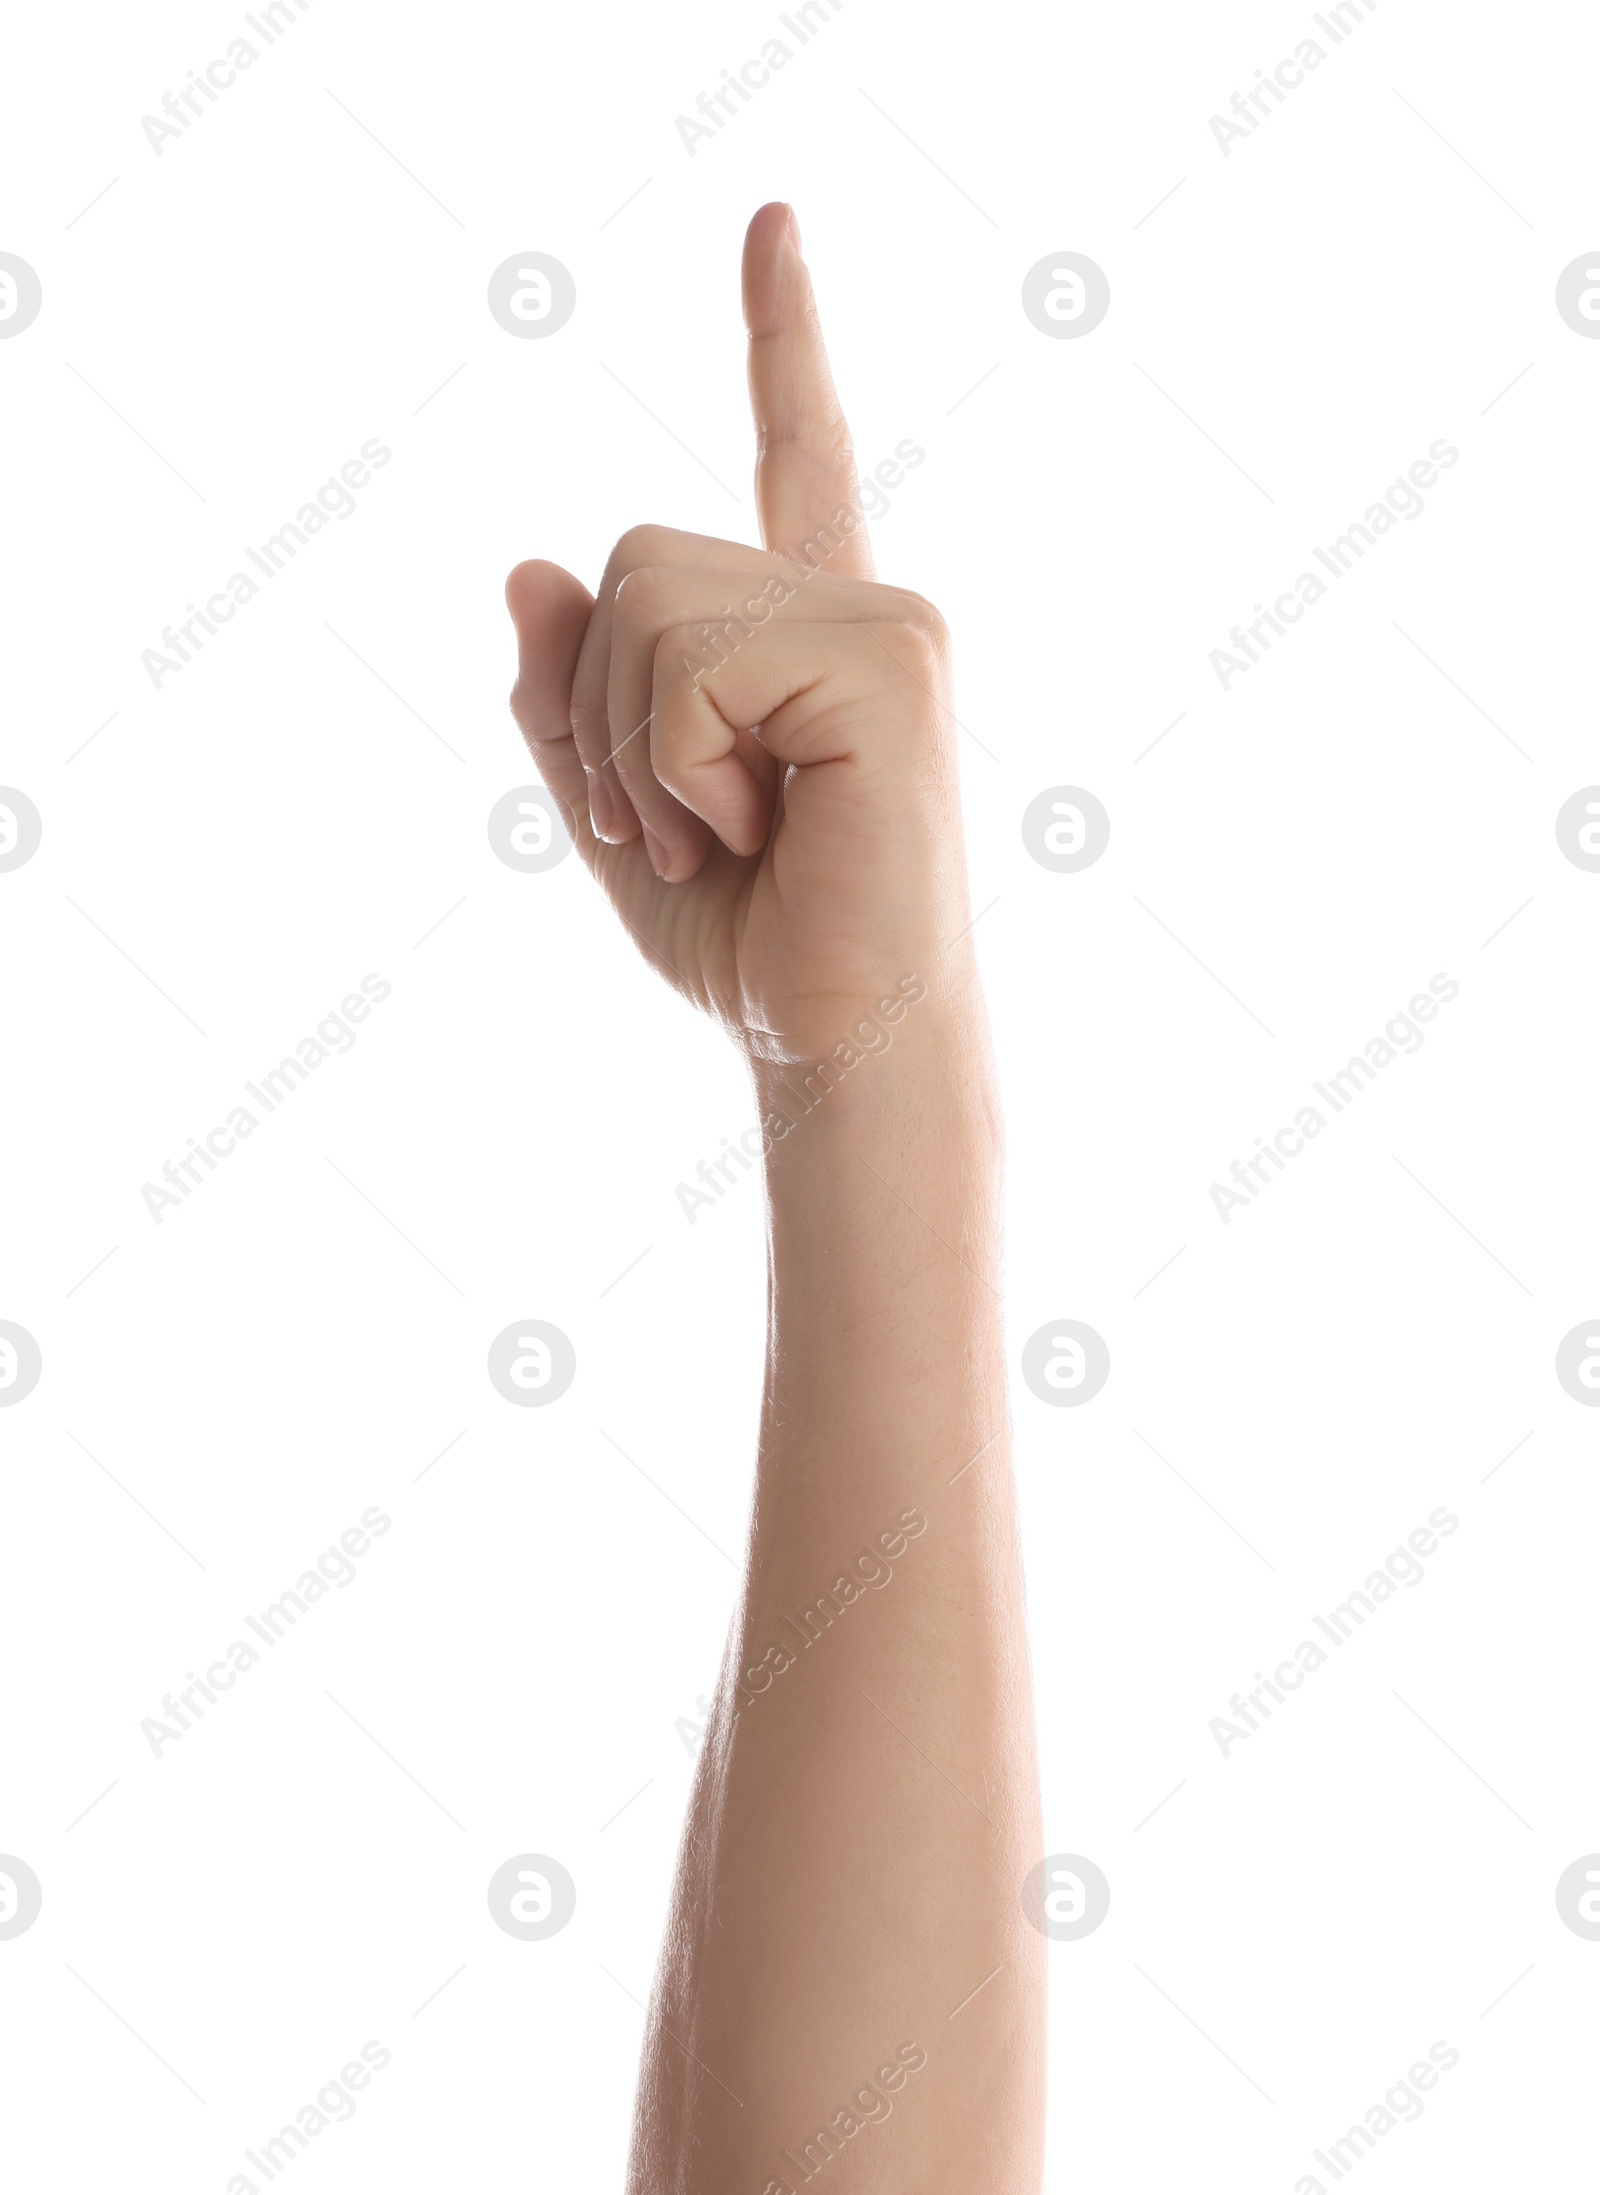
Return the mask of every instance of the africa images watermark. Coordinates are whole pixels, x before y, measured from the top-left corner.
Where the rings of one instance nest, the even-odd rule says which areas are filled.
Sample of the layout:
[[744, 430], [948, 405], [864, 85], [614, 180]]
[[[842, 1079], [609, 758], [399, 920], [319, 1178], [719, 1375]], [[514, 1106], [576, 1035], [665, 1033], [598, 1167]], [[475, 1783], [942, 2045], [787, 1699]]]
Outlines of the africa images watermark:
[[317, 1024], [315, 1032], [300, 1041], [293, 1056], [285, 1056], [257, 1082], [247, 1080], [243, 1088], [261, 1109], [260, 1118], [248, 1105], [238, 1104], [201, 1141], [190, 1136], [185, 1156], [164, 1162], [161, 1179], [168, 1186], [146, 1181], [140, 1191], [155, 1224], [161, 1226], [166, 1208], [177, 1208], [206, 1177], [201, 1167], [214, 1173], [220, 1161], [236, 1152], [240, 1142], [254, 1133], [263, 1118], [278, 1108], [331, 1054], [349, 1052], [356, 1042], [354, 1027], [391, 995], [392, 985], [374, 972], [362, 977], [359, 990], [349, 994]]
[[[896, 1520], [897, 1529], [882, 1532], [852, 1562], [848, 1570], [837, 1576], [831, 1588], [799, 1611], [798, 1617], [782, 1616], [778, 1622], [797, 1639], [799, 1653], [810, 1648], [845, 1610], [864, 1598], [868, 1590], [883, 1591], [891, 1582], [894, 1574], [891, 1564], [905, 1555], [910, 1543], [927, 1531], [927, 1519], [915, 1510], [902, 1510]], [[747, 1706], [798, 1661], [797, 1649], [785, 1641], [770, 1645], [758, 1663], [744, 1670], [739, 1693], [741, 1705]]]
[[[177, 93], [166, 92], [161, 105], [166, 119], [146, 113], [140, 124], [155, 156], [161, 157], [166, 140], [178, 140], [206, 110], [201, 100], [214, 105], [220, 93], [229, 88], [261, 57], [260, 51], [241, 35], [228, 44], [227, 52], [208, 63], [203, 73], [190, 69], [188, 84]], [[244, 22], [268, 47], [305, 12], [311, 0], [293, 0], [294, 13], [288, 0], [268, 0], [258, 15], [246, 12]]]
[[[1430, 2046], [1426, 2059], [1413, 2064], [1406, 2076], [1393, 2083], [1378, 2103], [1368, 2109], [1361, 2124], [1352, 2124], [1344, 2135], [1311, 2153], [1319, 2166], [1338, 2182], [1355, 2164], [1377, 2147], [1378, 2141], [1403, 2123], [1414, 2123], [1426, 2109], [1418, 2090], [1426, 2092], [1437, 2086], [1441, 2073], [1449, 2073], [1460, 2061], [1460, 2053], [1443, 2039]], [[1330, 2195], [1322, 2179], [1308, 2173], [1296, 2179], [1294, 2195]]]
[[[1441, 1542], [1459, 1528], [1459, 1518], [1441, 1504], [1365, 1580], [1326, 1616], [1314, 1615], [1311, 1623], [1337, 1652], [1399, 1588], [1413, 1589], [1425, 1580], [1424, 1560], [1437, 1552]], [[1309, 1638], [1298, 1643], [1291, 1656], [1278, 1664], [1270, 1677], [1257, 1670], [1257, 1688], [1249, 1693], [1236, 1692], [1229, 1704], [1229, 1716], [1213, 1716], [1207, 1726], [1225, 1760], [1236, 1745], [1248, 1739], [1272, 1713], [1271, 1700], [1282, 1704], [1330, 1659], [1330, 1649]]]
[[[374, 2073], [383, 2072], [393, 2060], [390, 2050], [373, 2039], [362, 2046], [358, 2058], [347, 2063], [317, 2091], [315, 2099], [299, 2110], [294, 2124], [284, 2124], [273, 2137], [243, 2152], [253, 2169], [267, 2180], [274, 2179], [315, 2137], [336, 2121], [348, 2121], [357, 2109], [353, 2093], [368, 2087]], [[228, 2181], [226, 2195], [261, 2195], [255, 2180], [238, 2172]]]
[[[354, 492], [368, 485], [373, 472], [387, 465], [393, 453], [375, 438], [368, 438], [357, 455], [342, 466], [337, 477], [330, 477], [298, 511], [258, 547], [247, 547], [243, 554], [270, 583], [312, 538], [335, 520], [347, 519], [357, 508]], [[158, 692], [166, 678], [184, 668], [204, 645], [203, 633], [213, 636], [262, 590], [263, 581], [239, 570], [201, 607], [189, 602], [187, 621], [170, 623], [161, 635], [162, 647], [143, 650], [140, 661]]]
[[245, 1615], [243, 1624], [261, 1643], [259, 1647], [242, 1638], [233, 1640], [202, 1676], [190, 1670], [187, 1689], [170, 1691], [161, 1701], [161, 1714], [143, 1717], [140, 1728], [157, 1760], [162, 1757], [164, 1746], [178, 1741], [205, 1712], [205, 1703], [214, 1704], [246, 1673], [330, 1590], [341, 1589], [356, 1581], [356, 1563], [391, 1527], [391, 1518], [374, 1504], [298, 1577], [293, 1588], [284, 1592], [258, 1615]]
[[759, 590], [742, 599], [738, 609], [727, 603], [698, 630], [699, 655], [679, 654], [679, 668], [687, 675], [691, 689], [698, 691], [701, 682], [732, 658], [795, 595], [806, 580], [818, 573], [868, 518], [877, 523], [891, 510], [891, 493], [903, 485], [907, 474], [923, 464], [927, 452], [909, 437], [902, 437], [892, 452], [859, 481], [856, 500], [837, 509], [831, 520], [818, 525], [794, 552], [783, 552], [783, 559], [795, 576], [773, 572]]
[[[1452, 1003], [1459, 994], [1459, 983], [1441, 971], [1430, 979], [1427, 990], [1412, 997], [1407, 1009], [1392, 1015], [1381, 1034], [1368, 1041], [1362, 1053], [1351, 1057], [1343, 1067], [1311, 1085], [1333, 1115], [1343, 1111], [1399, 1054], [1419, 1052], [1425, 1040], [1420, 1026], [1436, 1019], [1441, 1005]], [[1230, 1223], [1234, 1208], [1244, 1208], [1274, 1179], [1271, 1169], [1284, 1173], [1287, 1160], [1302, 1154], [1308, 1141], [1320, 1134], [1330, 1121], [1315, 1105], [1302, 1105], [1293, 1122], [1279, 1129], [1270, 1143], [1257, 1136], [1255, 1153], [1245, 1161], [1234, 1160], [1229, 1173], [1235, 1187], [1213, 1181], [1208, 1192], [1224, 1226]]]
[[[700, 121], [680, 113], [674, 122], [687, 154], [694, 158], [700, 140], [711, 140], [744, 105], [796, 56], [793, 50], [775, 35], [768, 38], [757, 55], [746, 60], [736, 72], [723, 70], [721, 84], [710, 93], [702, 92], [695, 102]], [[844, 0], [803, 0], [791, 14], [780, 13], [778, 23], [802, 47], [841, 10]]]
[[[766, 1156], [838, 1087], [846, 1075], [866, 1059], [886, 1053], [893, 1041], [890, 1027], [904, 1020], [909, 1007], [927, 998], [927, 986], [917, 977], [901, 977], [895, 994], [877, 1001], [876, 1014], [863, 1014], [825, 1060], [816, 1061], [802, 1076], [791, 1068], [789, 1081], [779, 1077], [773, 1088], [773, 1105], [760, 1122], [745, 1131], [736, 1144], [724, 1137], [721, 1155], [701, 1162], [695, 1172], [702, 1189], [681, 1181], [674, 1191], [690, 1225], [695, 1223], [700, 1208], [710, 1208], [743, 1173], [754, 1172], [757, 1158]], [[794, 1111], [784, 1110], [778, 1093], [789, 1100]]]
[[893, 2062], [879, 2066], [874, 2080], [863, 2083], [850, 2094], [848, 2102], [817, 2128], [811, 2137], [799, 2144], [799, 2157], [786, 2147], [778, 2154], [795, 2181], [771, 2177], [765, 2183], [760, 2195], [795, 2195], [796, 2186], [813, 2179], [871, 2124], [879, 2124], [893, 2114], [893, 2096], [906, 2085], [907, 2077], [928, 2063], [928, 2051], [913, 2041], [898, 2046]]
[[[1441, 471], [1452, 468], [1461, 453], [1441, 436], [1430, 445], [1426, 455], [1411, 464], [1406, 478], [1393, 481], [1381, 501], [1376, 501], [1326, 548], [1314, 547], [1311, 554], [1337, 581], [1341, 581], [1372, 546], [1400, 520], [1418, 518], [1426, 508], [1421, 491], [1434, 487]], [[1283, 635], [1329, 592], [1329, 582], [1308, 571], [1301, 573], [1270, 609], [1258, 601], [1256, 620], [1246, 628], [1237, 623], [1230, 634], [1230, 649], [1213, 649], [1207, 658], [1225, 692], [1235, 677], [1253, 667], [1272, 646], [1271, 633]]]
[[[1257, 69], [1257, 86], [1243, 94], [1235, 91], [1229, 104], [1235, 121], [1214, 114], [1210, 119], [1210, 128], [1224, 158], [1230, 155], [1233, 141], [1246, 139], [1272, 111], [1271, 101], [1283, 106], [1287, 92], [1300, 88], [1309, 72], [1316, 70], [1330, 55], [1314, 38], [1308, 36], [1300, 40], [1293, 54], [1278, 62], [1270, 75]], [[1312, 22], [1337, 46], [1370, 15], [1378, 0], [1335, 0], [1326, 13], [1313, 13]], [[1286, 74], [1298, 64], [1298, 73]]]

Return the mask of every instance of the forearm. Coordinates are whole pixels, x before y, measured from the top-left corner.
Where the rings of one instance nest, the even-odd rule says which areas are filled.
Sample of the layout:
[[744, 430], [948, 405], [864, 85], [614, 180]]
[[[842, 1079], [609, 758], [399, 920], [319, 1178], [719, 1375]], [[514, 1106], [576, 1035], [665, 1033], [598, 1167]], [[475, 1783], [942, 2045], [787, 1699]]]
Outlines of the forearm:
[[520, 649], [513, 708], [585, 860], [647, 958], [748, 1047], [769, 1136], [770, 1308], [767, 1378], [746, 1574], [693, 1794], [646, 2042], [630, 2172], [631, 2195], [790, 2195], [827, 2167], [830, 2187], [909, 2195], [1037, 2195], [1042, 2141], [1043, 1957], [1020, 1896], [1039, 1851], [1038, 1801], [1009, 1470], [997, 1265], [999, 1136], [969, 933], [947, 628], [932, 603], [874, 579], [857, 479], [791, 208], [773, 203], [751, 221], [742, 270], [763, 549], [641, 525], [618, 538], [594, 596], [560, 567], [529, 561], [507, 581]]
[[[997, 1270], [999, 1139], [981, 1010], [935, 994], [911, 1006], [886, 1051], [859, 1059], [824, 1096], [816, 1072], [756, 1069], [762, 1119], [791, 1122], [768, 1156], [771, 1313], [767, 1378], [747, 1578], [691, 1810], [643, 2085], [634, 2188], [734, 2195], [800, 2184], [829, 2128], [834, 2183], [929, 2192], [982, 2176], [997, 2195], [1035, 2188], [1043, 1948], [1021, 1913], [1020, 1886], [1039, 1849], [1032, 1729], [1012, 1510]], [[901, 2050], [927, 2062], [885, 2081]]]

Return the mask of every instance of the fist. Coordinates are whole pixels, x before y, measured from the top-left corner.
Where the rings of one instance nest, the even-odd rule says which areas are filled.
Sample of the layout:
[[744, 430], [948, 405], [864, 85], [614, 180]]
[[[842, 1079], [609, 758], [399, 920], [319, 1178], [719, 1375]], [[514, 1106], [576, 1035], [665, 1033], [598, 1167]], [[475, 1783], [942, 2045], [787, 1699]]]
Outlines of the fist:
[[578, 850], [648, 958], [760, 1059], [785, 1064], [821, 1056], [866, 1003], [911, 977], [948, 997], [964, 978], [966, 912], [945, 624], [922, 597], [874, 581], [848, 436], [832, 385], [792, 215], [775, 205], [756, 215], [745, 243], [744, 287], [757, 444], [756, 490], [766, 549], [640, 524], [619, 538], [594, 595], [556, 564], [524, 562], [506, 584], [520, 652], [511, 709], [548, 787], [563, 802]]

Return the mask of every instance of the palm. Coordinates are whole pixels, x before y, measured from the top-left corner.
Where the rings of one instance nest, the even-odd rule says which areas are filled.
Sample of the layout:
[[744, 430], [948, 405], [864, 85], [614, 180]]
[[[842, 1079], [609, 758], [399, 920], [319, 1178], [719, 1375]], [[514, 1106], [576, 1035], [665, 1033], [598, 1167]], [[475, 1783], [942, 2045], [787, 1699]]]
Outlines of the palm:
[[863, 879], [856, 889], [840, 889], [838, 861], [829, 858], [839, 819], [817, 811], [816, 788], [798, 788], [760, 855], [740, 857], [716, 842], [699, 873], [685, 884], [665, 884], [655, 876], [641, 842], [593, 845], [594, 872], [641, 950], [669, 983], [766, 1057], [801, 1059], [832, 1049], [860, 998], [904, 970], [863, 952], [863, 903], [871, 889], [872, 864], [853, 861], [844, 873]]

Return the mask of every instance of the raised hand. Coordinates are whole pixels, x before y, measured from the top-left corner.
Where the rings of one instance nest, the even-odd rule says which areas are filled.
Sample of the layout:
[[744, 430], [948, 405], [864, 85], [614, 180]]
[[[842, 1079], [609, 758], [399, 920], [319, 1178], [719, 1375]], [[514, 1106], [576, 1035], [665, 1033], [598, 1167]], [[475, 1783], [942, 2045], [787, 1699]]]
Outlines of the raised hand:
[[941, 617], [920, 595], [875, 583], [848, 432], [837, 401], [792, 212], [772, 203], [750, 222], [742, 269], [756, 438], [756, 494], [765, 549], [639, 524], [620, 536], [593, 597], [575, 576], [546, 561], [520, 563], [506, 583], [520, 654], [512, 710], [547, 784], [564, 805], [578, 850], [649, 959], [765, 1062], [815, 1058], [835, 1045], [853, 1016], [905, 978], [964, 989], [965, 956], [951, 948], [967, 920], [948, 683], [948, 639]]
[[[582, 853], [646, 955], [744, 1044], [759, 1102], [768, 1218], [769, 1330], [757, 1476], [741, 1586], [699, 1762], [645, 2040], [628, 2185], [631, 2195], [694, 2187], [786, 2194], [830, 2158], [840, 2186], [900, 2195], [1038, 2195], [1041, 2122], [1043, 1939], [1025, 1918], [1020, 1891], [1042, 1847], [1010, 1489], [998, 1290], [998, 1115], [969, 937], [943, 622], [923, 599], [873, 579], [851, 453], [788, 208], [770, 205], [750, 224], [743, 270], [763, 549], [640, 525], [619, 539], [594, 596], [556, 565], [523, 563], [507, 582], [521, 653], [513, 709]], [[868, 1015], [897, 1033], [859, 1073], [851, 1039]], [[883, 1549], [870, 1591], [841, 1574], [845, 1549]]]

